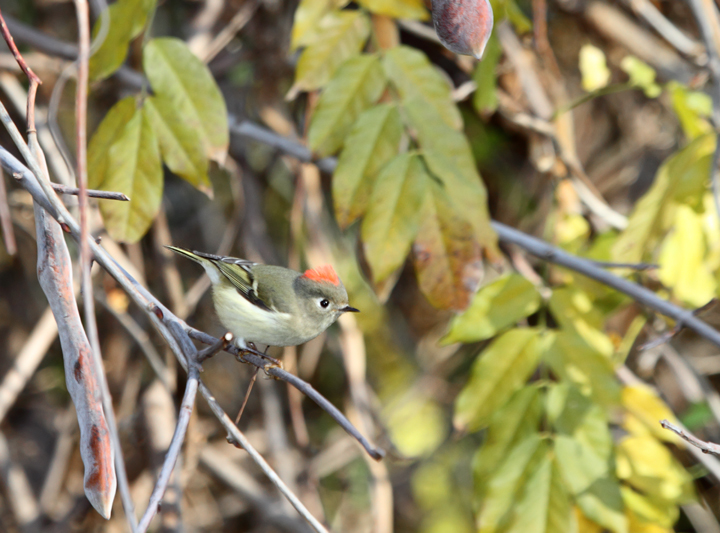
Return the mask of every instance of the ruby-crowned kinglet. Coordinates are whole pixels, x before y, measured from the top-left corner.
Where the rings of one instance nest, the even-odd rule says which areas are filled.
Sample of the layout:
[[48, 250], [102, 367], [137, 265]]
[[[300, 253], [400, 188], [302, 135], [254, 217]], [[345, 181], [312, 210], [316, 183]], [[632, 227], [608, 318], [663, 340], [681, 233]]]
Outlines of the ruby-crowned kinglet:
[[171, 246], [166, 246], [171, 250], [192, 260], [203, 266], [212, 283], [215, 309], [222, 324], [234, 335], [236, 344], [241, 348], [246, 348], [249, 342], [271, 346], [289, 346], [298, 345], [313, 339], [328, 328], [343, 312], [359, 312], [348, 304], [348, 295], [342, 283], [331, 266], [324, 266], [301, 273], [283, 267], [259, 264], [236, 258], [213, 255]]

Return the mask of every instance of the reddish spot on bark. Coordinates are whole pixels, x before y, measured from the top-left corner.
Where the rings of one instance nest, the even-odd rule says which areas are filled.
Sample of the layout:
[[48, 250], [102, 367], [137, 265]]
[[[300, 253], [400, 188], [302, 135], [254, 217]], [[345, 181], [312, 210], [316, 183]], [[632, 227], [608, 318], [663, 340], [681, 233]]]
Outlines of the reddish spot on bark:
[[71, 230], [68, 224], [63, 222], [63, 223], [60, 224], [62, 229], [65, 233], [71, 233]]
[[85, 486], [102, 493], [106, 491], [111, 482], [112, 476], [112, 467], [110, 449], [107, 428], [93, 423], [89, 437], [89, 447], [95, 463], [85, 481]]
[[164, 317], [164, 315], [162, 311], [159, 306], [155, 305], [153, 311], [158, 318], [162, 320]]
[[82, 378], [82, 364], [80, 359], [79, 357], [74, 366], [74, 375], [76, 382], [80, 382]]

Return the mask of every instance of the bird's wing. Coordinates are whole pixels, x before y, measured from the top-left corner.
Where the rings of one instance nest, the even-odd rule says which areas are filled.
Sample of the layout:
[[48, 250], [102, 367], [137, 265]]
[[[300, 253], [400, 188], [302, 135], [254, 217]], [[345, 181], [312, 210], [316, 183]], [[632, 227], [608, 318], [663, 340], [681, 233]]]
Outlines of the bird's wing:
[[231, 284], [237, 289], [237, 291], [251, 303], [266, 311], [272, 311], [271, 307], [259, 297], [257, 289], [257, 283], [252, 274], [251, 268], [255, 263], [245, 260], [227, 257], [217, 259], [210, 259]]

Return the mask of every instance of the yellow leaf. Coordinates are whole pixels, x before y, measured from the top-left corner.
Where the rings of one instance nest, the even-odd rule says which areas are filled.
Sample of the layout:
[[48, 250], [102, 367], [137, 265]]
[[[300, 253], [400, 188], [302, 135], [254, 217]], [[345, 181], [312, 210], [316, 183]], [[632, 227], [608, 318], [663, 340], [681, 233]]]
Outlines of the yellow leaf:
[[647, 385], [640, 383], [624, 387], [621, 392], [621, 400], [622, 404], [632, 416], [627, 418], [623, 426], [630, 434], [639, 435], [650, 434], [663, 441], [678, 445], [683, 441], [674, 433], [664, 429], [659, 424], [660, 420], [666, 419], [672, 423], [677, 423], [677, 419], [672, 411], [658, 395]]
[[579, 54], [579, 67], [582, 79], [582, 86], [585, 91], [592, 92], [607, 86], [611, 76], [610, 70], [608, 69], [605, 55], [602, 50], [590, 44], [586, 44], [581, 47]]
[[358, 0], [359, 4], [366, 8], [371, 12], [396, 18], [423, 20], [427, 20], [429, 16], [423, 0]]
[[448, 430], [444, 412], [435, 402], [418, 397], [405, 403], [397, 409], [392, 409], [387, 421], [390, 437], [393, 443], [404, 456], [411, 457], [418, 457], [430, 454], [445, 440]]
[[300, 47], [310, 45], [318, 39], [318, 24], [320, 20], [325, 14], [334, 9], [339, 9], [345, 6], [349, 0], [301, 0], [295, 12], [293, 24], [290, 49], [293, 51]]
[[660, 269], [658, 275], [663, 284], [673, 289], [673, 294], [679, 299], [694, 307], [699, 307], [705, 304], [714, 297], [717, 287], [716, 281], [703, 262], [706, 251], [705, 238], [703, 228], [702, 215], [698, 215], [693, 209], [682, 204], [677, 209], [673, 231], [663, 244], [659, 259]]

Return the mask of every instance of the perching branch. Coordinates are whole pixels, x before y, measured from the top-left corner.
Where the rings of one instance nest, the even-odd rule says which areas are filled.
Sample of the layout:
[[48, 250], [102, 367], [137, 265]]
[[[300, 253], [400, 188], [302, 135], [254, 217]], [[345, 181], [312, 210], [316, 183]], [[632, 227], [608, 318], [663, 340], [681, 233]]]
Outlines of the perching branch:
[[[129, 197], [122, 193], [109, 191], [103, 191], [91, 189], [86, 189], [87, 196], [93, 198], [123, 201], [130, 201]], [[57, 183], [52, 182], [52, 186], [55, 191], [60, 194], [78, 196], [80, 193], [80, 188], [70, 187]]]

